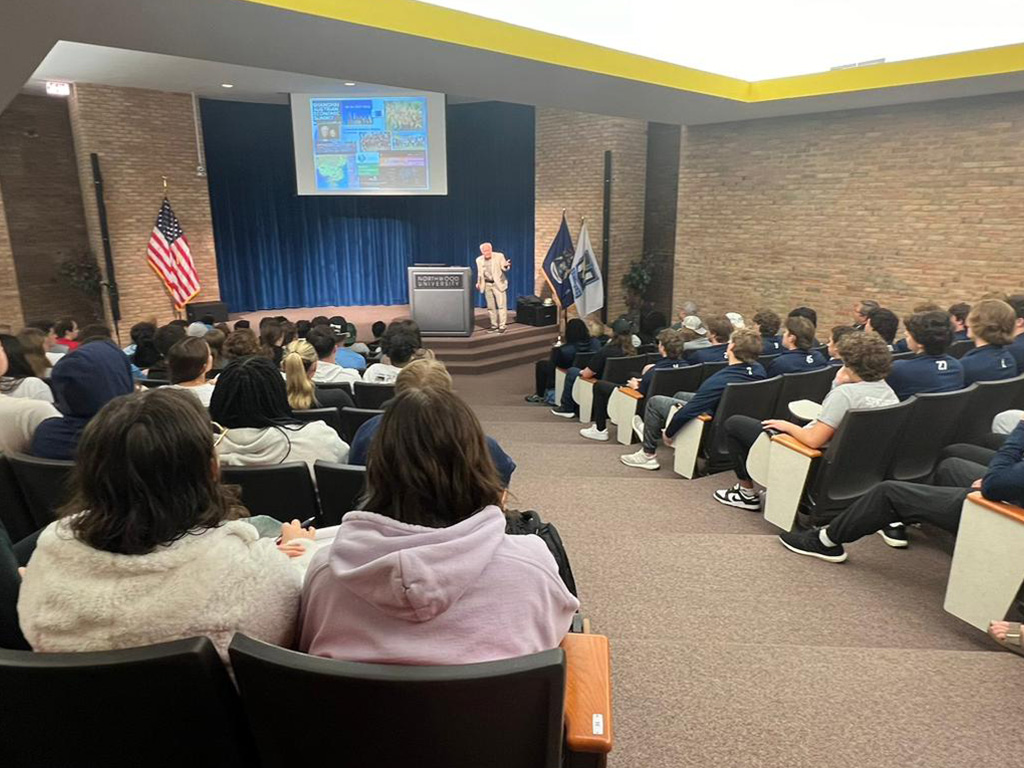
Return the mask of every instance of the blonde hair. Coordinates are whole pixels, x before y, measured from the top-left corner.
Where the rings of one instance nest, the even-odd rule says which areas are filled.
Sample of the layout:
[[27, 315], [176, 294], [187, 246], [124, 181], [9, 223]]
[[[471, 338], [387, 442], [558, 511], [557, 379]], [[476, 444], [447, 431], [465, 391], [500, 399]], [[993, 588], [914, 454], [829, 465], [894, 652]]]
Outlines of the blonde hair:
[[447, 391], [453, 391], [453, 381], [443, 362], [433, 359], [418, 359], [410, 362], [400, 371], [395, 382], [395, 392], [396, 396], [407, 390], [418, 389], [433, 389]]
[[607, 328], [601, 320], [593, 316], [590, 316], [585, 319], [585, 322], [592, 338], [598, 338], [607, 334]]
[[306, 410], [316, 406], [315, 389], [313, 384], [308, 375], [309, 370], [319, 359], [313, 346], [307, 341], [303, 339], [298, 339], [289, 343], [285, 348], [282, 366], [286, 376], [287, 399], [290, 407], [294, 410]]

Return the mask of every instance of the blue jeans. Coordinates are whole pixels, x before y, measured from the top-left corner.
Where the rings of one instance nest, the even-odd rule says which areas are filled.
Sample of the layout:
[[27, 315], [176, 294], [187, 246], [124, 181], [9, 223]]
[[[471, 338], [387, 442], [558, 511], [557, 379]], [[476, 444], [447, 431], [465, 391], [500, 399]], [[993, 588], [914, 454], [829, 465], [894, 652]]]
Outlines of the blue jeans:
[[559, 406], [561, 411], [572, 411], [578, 414], [578, 406], [573, 399], [572, 394], [574, 383], [581, 373], [581, 369], [574, 367], [570, 367], [567, 371], [563, 390]]

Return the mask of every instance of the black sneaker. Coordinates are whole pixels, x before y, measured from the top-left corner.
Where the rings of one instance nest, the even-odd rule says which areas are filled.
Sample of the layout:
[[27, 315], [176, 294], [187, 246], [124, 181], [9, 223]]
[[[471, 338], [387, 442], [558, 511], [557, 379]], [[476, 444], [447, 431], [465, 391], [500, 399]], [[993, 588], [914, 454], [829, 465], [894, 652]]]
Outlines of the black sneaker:
[[841, 545], [834, 547], [826, 547], [820, 540], [818, 527], [805, 530], [797, 530], [779, 535], [779, 540], [786, 548], [795, 553], [815, 557], [829, 562], [840, 563], [847, 559], [847, 554]]
[[567, 411], [560, 408], [557, 408], [549, 410], [554, 415], [567, 419], [571, 419], [576, 417], [576, 414], [574, 410], [569, 410]]
[[908, 547], [909, 542], [906, 528], [903, 523], [895, 523], [877, 531], [887, 545], [894, 548], [904, 548]]
[[524, 397], [526, 402], [531, 403], [544, 403], [544, 398], [535, 394]]

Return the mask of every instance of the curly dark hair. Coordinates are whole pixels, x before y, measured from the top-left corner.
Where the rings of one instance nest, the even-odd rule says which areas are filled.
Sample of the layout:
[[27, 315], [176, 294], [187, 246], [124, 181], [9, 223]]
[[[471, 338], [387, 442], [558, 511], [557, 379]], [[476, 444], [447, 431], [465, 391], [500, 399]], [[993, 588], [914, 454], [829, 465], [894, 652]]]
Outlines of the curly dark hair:
[[60, 511], [76, 538], [97, 550], [128, 555], [145, 554], [194, 532], [212, 528], [225, 521], [249, 515], [230, 488], [221, 485], [214, 470], [215, 454], [210, 418], [194, 395], [166, 387], [114, 398], [100, 410], [83, 431], [71, 477], [72, 498]]
[[836, 346], [845, 367], [851, 370], [864, 382], [882, 381], [890, 372], [892, 361], [891, 353], [886, 344], [878, 335], [857, 331], [843, 337]]
[[781, 325], [781, 319], [779, 315], [771, 309], [764, 308], [758, 310], [753, 317], [752, 322], [757, 325], [762, 337], [771, 337], [776, 336]]
[[892, 344], [899, 326], [899, 320], [896, 314], [890, 309], [880, 307], [867, 314], [868, 320], [871, 324], [871, 329], [885, 340], [887, 344]]
[[926, 355], [942, 355], [947, 351], [953, 340], [953, 332], [949, 314], [942, 310], [919, 312], [903, 319], [907, 331], [917, 343], [921, 345]]

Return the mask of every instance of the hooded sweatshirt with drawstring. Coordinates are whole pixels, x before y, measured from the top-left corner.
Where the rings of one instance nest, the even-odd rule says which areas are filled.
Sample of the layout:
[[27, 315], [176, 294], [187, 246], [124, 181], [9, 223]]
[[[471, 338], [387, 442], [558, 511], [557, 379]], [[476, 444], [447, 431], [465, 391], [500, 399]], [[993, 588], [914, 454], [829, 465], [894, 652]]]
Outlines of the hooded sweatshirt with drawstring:
[[443, 529], [406, 524], [372, 512], [354, 511], [345, 514], [334, 541], [314, 556], [303, 587], [299, 649], [314, 655], [359, 662], [425, 665], [451, 665], [506, 659], [556, 648], [566, 634], [579, 604], [560, 579], [555, 562], [543, 540], [533, 535], [506, 535], [504, 513], [492, 505], [464, 520]]

